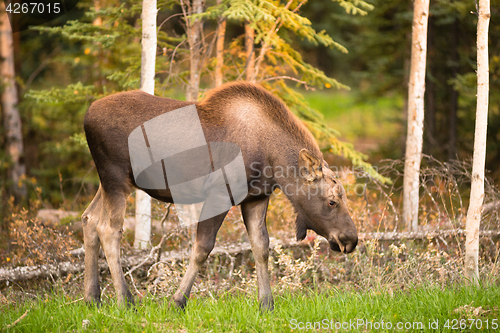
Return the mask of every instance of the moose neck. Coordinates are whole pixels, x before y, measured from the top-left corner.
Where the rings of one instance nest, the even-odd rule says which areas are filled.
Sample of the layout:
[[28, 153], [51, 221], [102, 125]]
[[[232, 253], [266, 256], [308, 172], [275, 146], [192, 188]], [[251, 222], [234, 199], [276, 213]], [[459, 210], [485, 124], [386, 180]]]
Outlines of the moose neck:
[[[299, 170], [299, 154], [300, 150], [306, 148], [313, 154], [322, 159], [324, 158], [318, 145], [309, 131], [303, 127], [300, 132], [291, 133], [282, 128], [278, 136], [284, 140], [270, 142], [267, 148], [278, 152], [270, 162], [273, 176], [272, 182], [285, 194], [295, 207], [300, 206], [298, 192], [301, 191], [303, 180], [300, 175]], [[299, 125], [304, 126], [301, 122]]]
[[[236, 84], [224, 85], [210, 92], [205, 99], [197, 104], [197, 108], [202, 119], [202, 124], [206, 124], [206, 136], [208, 141], [213, 142], [225, 141], [234, 143], [240, 146], [244, 157], [248, 162], [247, 169], [260, 188], [255, 191], [260, 194], [262, 189], [266, 194], [274, 186], [278, 185], [282, 188], [296, 186], [301, 182], [298, 164], [300, 150], [305, 148], [322, 160], [322, 154], [312, 134], [306, 127], [286, 106], [282, 101], [261, 87], [249, 83], [241, 82]], [[292, 202], [296, 199], [285, 192]]]

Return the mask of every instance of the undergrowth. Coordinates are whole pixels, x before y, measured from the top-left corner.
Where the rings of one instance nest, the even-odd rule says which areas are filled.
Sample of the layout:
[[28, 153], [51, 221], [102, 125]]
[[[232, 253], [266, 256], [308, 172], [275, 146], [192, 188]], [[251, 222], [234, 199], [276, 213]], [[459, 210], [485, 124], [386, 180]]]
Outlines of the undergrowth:
[[[410, 240], [379, 241], [369, 237], [361, 240], [355, 252], [348, 255], [333, 252], [310, 231], [305, 241], [294, 247], [280, 246], [271, 248], [269, 269], [277, 306], [274, 315], [260, 315], [256, 304], [257, 284], [252, 254], [248, 251], [220, 254], [210, 257], [193, 287], [192, 301], [183, 315], [170, 308], [171, 297], [176, 290], [187, 267], [189, 250], [192, 245], [193, 229], [180, 226], [175, 208], [159, 202], [153, 202], [153, 246], [164, 237], [160, 253], [167, 254], [174, 250], [186, 254], [174, 260], [157, 260], [162, 257], [156, 252], [154, 264], [147, 264], [127, 275], [127, 281], [136, 299], [143, 300], [132, 316], [115, 307], [114, 292], [108, 271], [101, 272], [102, 298], [106, 306], [101, 309], [87, 308], [79, 300], [83, 293], [83, 273], [49, 277], [27, 282], [0, 282], [1, 326], [11, 323], [28, 309], [30, 314], [16, 325], [16, 330], [30, 331], [36, 319], [43, 330], [82, 330], [83, 320], [88, 320], [87, 328], [94, 330], [161, 331], [239, 331], [255, 320], [255, 331], [288, 331], [291, 325], [285, 318], [303, 317], [312, 320], [324, 316], [338, 320], [362, 316], [369, 319], [385, 318], [391, 312], [400, 319], [430, 318], [438, 314], [442, 319], [460, 306], [488, 309], [476, 318], [490, 318], [493, 313], [498, 317], [498, 310], [491, 305], [498, 301], [499, 271], [500, 242], [497, 236], [482, 237], [480, 249], [480, 277], [485, 288], [464, 287], [467, 283], [462, 276], [465, 237], [461, 233]], [[78, 230], [78, 225], [48, 223], [37, 217], [34, 210], [27, 211], [13, 206], [9, 221], [10, 243], [1, 247], [0, 264], [4, 267], [83, 261], [69, 253], [82, 245], [81, 235], [74, 234], [69, 230]], [[338, 169], [337, 175], [346, 188], [351, 215], [360, 233], [389, 232], [406, 230], [401, 221], [401, 205], [402, 161], [387, 161], [378, 171], [394, 180], [390, 185], [381, 184], [367, 176], [362, 170]], [[464, 229], [471, 166], [464, 162], [441, 163], [426, 156], [421, 173], [420, 232]], [[272, 197], [267, 220], [271, 237], [286, 240], [294, 237], [294, 212], [283, 193], [277, 192]], [[248, 239], [238, 208], [232, 208], [218, 235], [217, 245], [248, 243]], [[484, 212], [481, 230], [500, 230], [498, 212], [494, 210]], [[125, 231], [122, 247], [123, 255], [139, 254], [132, 248], [133, 232]], [[487, 181], [485, 203], [494, 203], [500, 199], [499, 190]], [[37, 319], [37, 314], [44, 306], [54, 319]], [[134, 197], [129, 196], [127, 215], [133, 215]], [[438, 304], [435, 313], [426, 308]], [[389, 306], [388, 302], [400, 304], [398, 308]], [[359, 312], [351, 312], [350, 307], [359, 307]], [[438, 299], [447, 296], [450, 304]], [[39, 201], [31, 207], [41, 207]]]

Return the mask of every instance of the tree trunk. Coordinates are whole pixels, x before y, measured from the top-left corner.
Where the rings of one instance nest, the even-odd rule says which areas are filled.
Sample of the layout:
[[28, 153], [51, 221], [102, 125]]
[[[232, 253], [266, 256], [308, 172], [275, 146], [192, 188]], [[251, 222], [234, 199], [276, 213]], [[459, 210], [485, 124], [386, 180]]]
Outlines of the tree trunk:
[[[450, 160], [457, 159], [457, 151], [456, 147], [457, 135], [457, 121], [458, 99], [458, 92], [456, 88], [451, 84], [449, 121], [449, 140], [448, 159]], [[456, 79], [458, 74], [459, 64], [458, 40], [459, 36], [459, 22], [456, 17], [452, 26], [452, 39], [451, 60], [452, 64], [451, 73], [452, 78]]]
[[[216, 56], [215, 80], [215, 88], [223, 84], [223, 77], [222, 68], [224, 64], [224, 43], [226, 28], [226, 18], [221, 18], [218, 25], [217, 33]], [[222, 2], [222, 0], [218, 0], [217, 3], [219, 6]]]
[[255, 59], [254, 44], [255, 32], [253, 28], [251, 27], [249, 23], [245, 23], [245, 47], [247, 59], [246, 64], [246, 80], [250, 81], [253, 77], [255, 69]]
[[[201, 20], [197, 19], [186, 18], [186, 29], [190, 51], [190, 78], [186, 93], [186, 101], [196, 101], [198, 97], [201, 74], [202, 69], [201, 66], [202, 61], [201, 46], [203, 42], [202, 37], [203, 22]], [[182, 224], [187, 226], [188, 236], [190, 238], [194, 241], [196, 234], [196, 229], [203, 203], [198, 203], [196, 204], [187, 205], [181, 204], [175, 204], [175, 208]], [[188, 15], [199, 14], [203, 12], [203, 0], [191, 0], [186, 3], [181, 1], [184, 13]]]
[[427, 37], [427, 28], [429, 12], [429, 0], [415, 0], [412, 30], [412, 46], [408, 101], [408, 127], [406, 145], [406, 149], [403, 191], [403, 220], [407, 228], [417, 232], [418, 224], [419, 184], [419, 174], [422, 150], [423, 134], [424, 106], [425, 79], [426, 63]]
[[[403, 79], [404, 89], [408, 90], [409, 88], [410, 64], [411, 66], [411, 51], [412, 45], [411, 34], [409, 31], [404, 35], [406, 36], [405, 41], [404, 59], [403, 68], [404, 72]], [[408, 95], [405, 95], [403, 107], [403, 121], [408, 122]], [[411, 6], [410, 2], [407, 3]]]
[[466, 278], [475, 284], [479, 283], [478, 261], [479, 243], [479, 229], [481, 217], [481, 212], [484, 196], [484, 175], [486, 151], [487, 126], [488, 108], [489, 80], [488, 41], [488, 29], [490, 17], [490, 0], [479, 0], [478, 20], [477, 31], [477, 102], [475, 132], [472, 177], [470, 202], [466, 222], [465, 266], [464, 271]]
[[17, 107], [18, 101], [18, 94], [15, 79], [13, 43], [13, 36], [12, 29], [3, 1], [0, 5], [0, 13], [1, 35], [0, 43], [1, 73], [3, 89], [1, 97], [3, 120], [6, 136], [5, 140], [6, 144], [5, 149], [10, 160], [9, 177], [12, 181], [11, 192], [18, 201], [22, 199], [26, 196], [26, 187], [23, 183], [26, 171], [25, 169], [23, 143], [21, 117]]
[[[93, 25], [97, 26], [101, 26], [102, 24], [102, 18], [99, 16], [98, 16], [94, 19], [93, 24]], [[93, 2], [95, 10], [98, 11], [101, 9], [101, 5], [100, 0], [94, 0]]]
[[[196, 101], [198, 96], [201, 73], [201, 43], [202, 21], [198, 19], [189, 19], [187, 23], [187, 29], [188, 41], [190, 49], [190, 79], [186, 94], [187, 101]], [[203, 0], [193, 0], [191, 5], [188, 5], [187, 15], [200, 14], [203, 12]]]
[[[95, 44], [98, 48], [98, 57], [99, 61], [94, 64], [94, 71], [97, 78], [97, 84], [94, 85], [100, 90], [103, 90], [106, 85], [106, 76], [103, 72], [101, 67], [106, 61], [104, 60], [105, 56], [104, 56], [102, 44], [99, 41]], [[102, 24], [102, 16], [96, 16], [93, 21], [93, 25], [100, 27]], [[95, 11], [99, 11], [101, 8], [101, 0], [93, 0], [93, 3]]]
[[[433, 73], [437, 72], [435, 62], [431, 58], [427, 61], [426, 68], [426, 72], [432, 75], [426, 75], [426, 79], [425, 102], [424, 106], [425, 110], [424, 117], [424, 125], [425, 131], [424, 136], [423, 151], [425, 154], [432, 155], [439, 152], [436, 151], [441, 148], [437, 142], [435, 133], [436, 125], [435, 127], [436, 119], [436, 85], [432, 76]], [[428, 28], [427, 50], [430, 55], [436, 49], [435, 40], [436, 33], [434, 20], [429, 17]]]
[[[141, 90], [154, 96], [155, 76], [155, 63], [157, 44], [157, 33], [156, 29], [157, 23], [157, 0], [143, 0], [142, 21], [142, 41], [141, 64]], [[140, 190], [136, 190], [136, 219], [134, 247], [140, 249], [146, 248], [150, 246], [151, 223], [151, 199], [148, 194]]]

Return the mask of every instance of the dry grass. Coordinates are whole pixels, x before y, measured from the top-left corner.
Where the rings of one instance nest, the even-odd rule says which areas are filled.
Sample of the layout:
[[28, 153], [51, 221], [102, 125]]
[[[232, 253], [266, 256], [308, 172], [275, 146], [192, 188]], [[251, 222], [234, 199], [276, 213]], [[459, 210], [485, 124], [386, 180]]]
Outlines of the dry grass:
[[[304, 247], [292, 248], [276, 248], [271, 251], [269, 268], [273, 287], [277, 293], [303, 289], [323, 289], [342, 288], [348, 290], [369, 290], [383, 287], [389, 290], [404, 290], [420, 284], [444, 286], [462, 281], [463, 253], [464, 236], [458, 236], [410, 241], [380, 242], [373, 240], [362, 241], [354, 253], [347, 255], [331, 252], [327, 246], [318, 242], [314, 233], [309, 231]], [[404, 227], [401, 222], [401, 190], [403, 162], [399, 161], [385, 161], [378, 171], [394, 180], [392, 185], [381, 184], [369, 178], [363, 172], [340, 170], [338, 176], [345, 186], [348, 194], [350, 210], [359, 232], [392, 231], [402, 231]], [[426, 156], [424, 161], [421, 176], [420, 206], [421, 228], [427, 230], [464, 228], [470, 178], [470, 165], [461, 162], [441, 163]], [[59, 226], [48, 226], [33, 218], [28, 211], [22, 210], [11, 214], [11, 238], [14, 242], [3, 257], [2, 265], [29, 265], [41, 263], [74, 260], [68, 257], [67, 251], [82, 246], [78, 240]], [[211, 257], [204, 267], [193, 289], [193, 295], [212, 297], [233, 292], [256, 295], [256, 280], [252, 253], [246, 252], [234, 255], [224, 254]], [[187, 266], [187, 259], [143, 267], [127, 277], [129, 284], [134, 283], [137, 295], [170, 296], [174, 293]], [[268, 214], [269, 235], [276, 238], [292, 238], [294, 234], [294, 214], [291, 205], [280, 191], [273, 195]], [[164, 234], [168, 234], [161, 251], [180, 250], [190, 251], [194, 229], [180, 227], [174, 208], [163, 227], [155, 231], [152, 242], [155, 246]], [[499, 238], [482, 238], [480, 252], [480, 271], [482, 279], [494, 284], [499, 284], [498, 256], [500, 251]], [[239, 208], [232, 208], [218, 235], [217, 245], [248, 242]], [[481, 229], [500, 230], [497, 211], [484, 216]], [[68, 289], [68, 293], [81, 294], [81, 274], [77, 283], [64, 283], [67, 277], [62, 277], [56, 282]], [[485, 202], [500, 200], [499, 190], [487, 181]], [[153, 201], [153, 219], [161, 221], [165, 214], [165, 204]], [[103, 276], [104, 298], [115, 298], [108, 275]], [[132, 253], [133, 232], [124, 236], [123, 247], [124, 254]], [[19, 297], [15, 290], [30, 288], [29, 284], [23, 283], [16, 287], [2, 285], [2, 291]], [[44, 290], [53, 288], [53, 280], [35, 282]], [[131, 195], [127, 213], [132, 214], [134, 210], [134, 201]]]
[[80, 243], [69, 229], [67, 225], [56, 225], [45, 222], [35, 216], [41, 203], [35, 199], [30, 205], [34, 208], [29, 211], [24, 208], [15, 207], [11, 199], [10, 204], [12, 213], [7, 221], [3, 222], [8, 224], [10, 242], [6, 243], [6, 247], [0, 255], [0, 265], [13, 266], [28, 266], [44, 264], [53, 264], [65, 261], [71, 261], [75, 259], [68, 252], [79, 247]]

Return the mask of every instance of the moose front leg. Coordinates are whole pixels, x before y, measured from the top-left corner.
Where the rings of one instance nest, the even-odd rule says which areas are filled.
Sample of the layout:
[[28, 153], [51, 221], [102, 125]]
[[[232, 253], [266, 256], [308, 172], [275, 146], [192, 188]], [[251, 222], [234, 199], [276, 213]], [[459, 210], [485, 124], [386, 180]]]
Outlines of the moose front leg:
[[190, 260], [187, 270], [182, 280], [179, 288], [173, 297], [175, 304], [182, 309], [186, 306], [195, 279], [201, 267], [205, 262], [213, 248], [215, 244], [217, 233], [227, 213], [226, 212], [209, 219], [199, 222], [197, 226], [197, 231], [194, 245], [191, 253]]
[[268, 268], [269, 248], [269, 237], [266, 224], [266, 219], [267, 209], [269, 201], [269, 196], [263, 200], [246, 203], [242, 204], [241, 207], [243, 219], [247, 230], [255, 260], [258, 286], [258, 294], [261, 310], [267, 311], [272, 311], [274, 308], [274, 303], [270, 285]]

